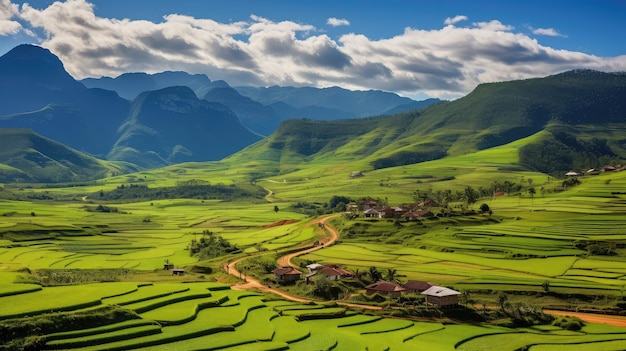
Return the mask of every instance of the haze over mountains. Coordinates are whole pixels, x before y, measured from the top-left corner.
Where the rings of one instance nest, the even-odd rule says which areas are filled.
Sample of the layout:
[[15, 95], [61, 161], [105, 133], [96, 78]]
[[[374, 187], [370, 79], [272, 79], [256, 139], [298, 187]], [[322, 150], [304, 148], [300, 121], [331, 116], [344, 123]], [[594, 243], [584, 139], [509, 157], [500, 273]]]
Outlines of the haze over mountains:
[[[520, 150], [520, 166], [554, 174], [574, 167], [594, 166], [606, 160], [626, 158], [626, 139], [619, 136], [626, 118], [626, 74], [589, 71], [573, 71], [542, 78], [480, 85], [466, 97], [450, 102], [430, 100], [420, 102], [381, 91], [351, 91], [339, 88], [249, 87], [232, 87], [223, 81], [212, 81], [204, 75], [193, 75], [183, 72], [165, 72], [157, 74], [131, 73], [115, 78], [87, 79], [77, 83], [65, 70], [60, 60], [47, 50], [36, 46], [20, 45], [0, 58], [0, 128], [16, 129], [5, 131], [0, 156], [0, 181], [68, 181], [90, 179], [143, 167], [152, 168], [181, 162], [219, 160], [247, 147], [245, 154], [229, 158], [230, 162], [253, 158], [277, 162], [304, 162], [316, 157], [332, 158], [341, 155], [342, 160], [362, 160], [371, 169], [398, 166], [473, 152], [504, 144], [532, 135], [538, 136]], [[96, 160], [90, 154], [107, 161]]]

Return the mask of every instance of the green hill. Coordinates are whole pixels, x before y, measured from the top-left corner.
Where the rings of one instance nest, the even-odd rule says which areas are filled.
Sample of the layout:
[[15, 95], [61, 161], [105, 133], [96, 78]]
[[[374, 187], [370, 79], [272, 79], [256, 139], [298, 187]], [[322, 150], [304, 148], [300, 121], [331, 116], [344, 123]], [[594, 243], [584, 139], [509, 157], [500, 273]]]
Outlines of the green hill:
[[323, 160], [334, 159], [338, 162], [350, 163], [362, 170], [378, 169], [413, 164], [445, 157], [462, 155], [506, 144], [545, 131], [541, 138], [533, 138], [530, 144], [520, 149], [520, 164], [532, 170], [556, 174], [570, 170], [597, 167], [604, 163], [626, 157], [626, 150], [623, 146], [626, 132], [621, 124], [626, 118], [626, 74], [589, 71], [571, 71], [544, 78], [481, 85], [465, 97], [451, 102], [442, 102], [420, 111], [414, 111], [387, 117], [378, 117], [355, 120], [330, 121], [292, 120], [284, 122], [273, 135], [242, 153], [231, 157], [239, 163], [248, 160], [270, 160], [279, 164], [272, 172], [283, 173], [291, 169], [304, 167], [300, 163], [314, 164]]
[[65, 182], [91, 180], [121, 173], [138, 170], [134, 168], [130, 168], [126, 165], [116, 164], [99, 160], [93, 157], [67, 147], [62, 144], [44, 137], [28, 129], [0, 129], [0, 182], [8, 183], [13, 182]]

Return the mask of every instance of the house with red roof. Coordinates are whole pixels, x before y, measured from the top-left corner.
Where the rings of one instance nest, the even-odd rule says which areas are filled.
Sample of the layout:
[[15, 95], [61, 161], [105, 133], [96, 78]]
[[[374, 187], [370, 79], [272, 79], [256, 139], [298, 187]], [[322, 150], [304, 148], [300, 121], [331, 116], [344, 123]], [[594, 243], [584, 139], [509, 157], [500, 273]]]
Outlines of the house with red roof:
[[274, 270], [271, 272], [275, 274], [275, 279], [280, 282], [287, 282], [296, 281], [300, 279], [301, 277], [302, 272], [301, 272], [297, 270], [292, 267], [282, 267]]

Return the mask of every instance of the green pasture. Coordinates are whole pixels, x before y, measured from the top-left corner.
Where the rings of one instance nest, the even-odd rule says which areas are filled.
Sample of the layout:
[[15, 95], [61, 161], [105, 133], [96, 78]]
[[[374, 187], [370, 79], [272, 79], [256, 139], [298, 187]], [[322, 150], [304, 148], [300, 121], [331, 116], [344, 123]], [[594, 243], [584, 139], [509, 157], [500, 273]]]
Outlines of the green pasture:
[[139, 319], [125, 320], [91, 328], [74, 325], [44, 335], [45, 349], [98, 350], [122, 350], [129, 349], [162, 350], [181, 349], [268, 350], [276, 347], [292, 350], [322, 349], [351, 350], [359, 349], [380, 350], [432, 349], [439, 350], [478, 350], [491, 349], [514, 350], [524, 346], [541, 347], [571, 347], [583, 345], [591, 350], [603, 350], [605, 346], [619, 348], [626, 344], [626, 331], [621, 328], [589, 323], [581, 332], [571, 332], [555, 327], [516, 329], [483, 325], [446, 324], [386, 318], [350, 312], [332, 305], [301, 304], [273, 299], [268, 301], [261, 295], [227, 289], [224, 285], [216, 283], [155, 283], [151, 284], [123, 283], [102, 283], [57, 288], [45, 287], [35, 292], [23, 292], [18, 295], [0, 297], [0, 303], [11, 310], [2, 311], [5, 323], [15, 323], [5, 319], [17, 315], [45, 320], [51, 311], [88, 311], [96, 300], [99, 306], [113, 304], [133, 310], [147, 310], [138, 315]]

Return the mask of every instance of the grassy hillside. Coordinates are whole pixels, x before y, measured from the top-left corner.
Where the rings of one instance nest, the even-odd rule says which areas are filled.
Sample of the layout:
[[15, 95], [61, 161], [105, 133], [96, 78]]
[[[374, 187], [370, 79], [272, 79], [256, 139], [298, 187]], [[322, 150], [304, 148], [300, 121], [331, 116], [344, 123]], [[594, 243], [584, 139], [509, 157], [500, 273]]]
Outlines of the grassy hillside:
[[55, 182], [72, 182], [98, 179], [104, 177], [136, 170], [137, 169], [126, 165], [102, 161], [39, 135], [28, 129], [0, 129], [0, 175], [0, 182], [8, 183]]

